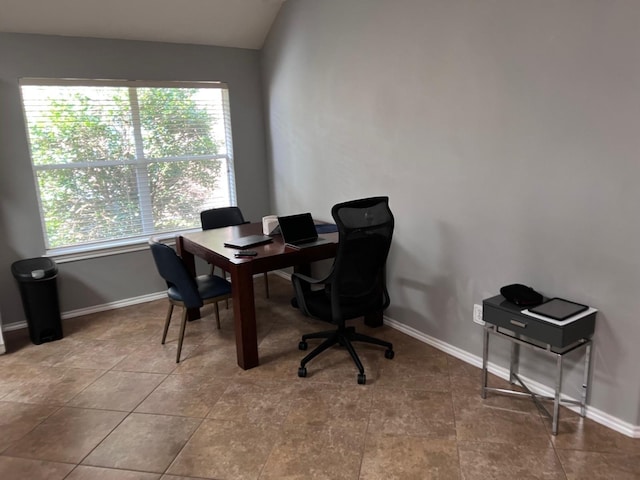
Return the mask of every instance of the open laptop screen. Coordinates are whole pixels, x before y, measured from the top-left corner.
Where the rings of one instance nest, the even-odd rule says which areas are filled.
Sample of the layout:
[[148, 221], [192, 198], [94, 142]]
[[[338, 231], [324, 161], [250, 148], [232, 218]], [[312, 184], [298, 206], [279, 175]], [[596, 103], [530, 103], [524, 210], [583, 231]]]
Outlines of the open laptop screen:
[[293, 244], [305, 241], [312, 241], [318, 237], [314, 222], [310, 213], [303, 213], [294, 215], [278, 217], [279, 224], [284, 241], [287, 243]]

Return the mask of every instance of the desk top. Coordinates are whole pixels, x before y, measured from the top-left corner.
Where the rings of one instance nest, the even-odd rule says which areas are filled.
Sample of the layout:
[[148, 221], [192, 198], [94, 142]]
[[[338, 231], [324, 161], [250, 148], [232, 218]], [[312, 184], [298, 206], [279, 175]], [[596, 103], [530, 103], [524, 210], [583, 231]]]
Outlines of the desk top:
[[339, 237], [338, 233], [325, 233], [321, 235], [330, 242], [325, 244], [303, 249], [295, 249], [285, 245], [281, 235], [272, 236], [273, 242], [266, 244], [253, 246], [249, 249], [257, 251], [257, 256], [251, 257], [235, 258], [234, 255], [239, 249], [224, 246], [225, 242], [248, 235], [262, 234], [262, 223], [252, 223], [247, 224], [182, 234], [182, 245], [190, 252], [208, 260], [213, 264], [224, 267], [225, 265], [251, 263], [255, 274], [267, 271], [322, 259], [335, 257]]

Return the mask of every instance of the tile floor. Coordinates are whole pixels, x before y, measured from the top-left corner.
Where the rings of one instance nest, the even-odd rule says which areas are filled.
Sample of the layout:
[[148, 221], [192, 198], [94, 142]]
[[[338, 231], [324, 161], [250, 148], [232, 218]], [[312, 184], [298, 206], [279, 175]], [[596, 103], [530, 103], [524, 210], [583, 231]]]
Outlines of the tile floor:
[[[369, 332], [394, 342], [396, 358], [385, 360], [382, 348], [357, 345], [367, 371], [367, 386], [356, 385], [356, 369], [345, 351], [336, 347], [308, 364], [309, 377], [297, 378], [298, 363], [303, 354], [297, 348], [300, 334], [325, 329], [326, 324], [306, 319], [288, 305], [292, 293], [288, 282], [274, 275], [270, 277], [272, 299], [264, 300], [261, 279], [255, 280], [261, 366], [245, 372], [236, 366], [232, 311], [221, 307], [222, 329], [216, 330], [211, 307], [204, 308], [205, 318], [188, 324], [182, 362], [176, 365], [177, 312], [165, 346], [159, 344], [167, 301], [158, 301], [64, 321], [64, 339], [38, 346], [30, 344], [25, 330], [7, 333], [8, 354], [0, 356], [0, 480], [70, 480], [237, 479], [250, 480], [311, 479], [344, 480], [405, 479], [591, 479], [640, 479], [640, 439], [631, 439], [563, 409], [558, 437], [550, 436], [550, 424], [529, 400], [494, 395], [483, 401], [479, 395], [480, 370], [386, 326]], [[503, 381], [492, 376], [491, 384], [505, 386]]]

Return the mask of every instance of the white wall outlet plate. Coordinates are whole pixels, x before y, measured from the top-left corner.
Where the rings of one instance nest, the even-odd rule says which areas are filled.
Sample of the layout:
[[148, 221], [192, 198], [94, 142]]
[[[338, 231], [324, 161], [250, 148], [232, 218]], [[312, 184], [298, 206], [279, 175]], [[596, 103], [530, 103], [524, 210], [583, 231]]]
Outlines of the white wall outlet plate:
[[473, 321], [478, 324], [480, 325], [484, 325], [485, 323], [483, 319], [483, 308], [481, 304], [474, 304], [473, 315]]

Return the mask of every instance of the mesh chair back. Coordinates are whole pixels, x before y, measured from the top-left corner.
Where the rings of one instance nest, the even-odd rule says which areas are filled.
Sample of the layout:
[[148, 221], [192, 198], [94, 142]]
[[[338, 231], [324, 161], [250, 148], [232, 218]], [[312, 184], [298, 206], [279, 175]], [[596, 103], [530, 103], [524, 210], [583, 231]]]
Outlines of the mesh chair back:
[[246, 223], [240, 209], [236, 206], [227, 207], [211, 209], [203, 211], [200, 213], [202, 229], [207, 230], [238, 225]]
[[195, 280], [188, 271], [182, 260], [172, 248], [152, 238], [149, 241], [150, 248], [158, 271], [160, 275], [166, 282], [169, 288], [173, 287], [177, 289], [184, 303], [186, 308], [198, 308], [202, 306], [203, 302], [198, 290]]
[[388, 205], [388, 197], [373, 197], [337, 204], [332, 209], [332, 215], [338, 227], [339, 235], [339, 245], [331, 276], [331, 293], [332, 313], [334, 320], [342, 318], [341, 310], [351, 309], [355, 305], [362, 306], [362, 312], [384, 309], [389, 305], [389, 298], [385, 283], [385, 268], [394, 228], [394, 217]]

